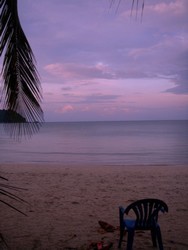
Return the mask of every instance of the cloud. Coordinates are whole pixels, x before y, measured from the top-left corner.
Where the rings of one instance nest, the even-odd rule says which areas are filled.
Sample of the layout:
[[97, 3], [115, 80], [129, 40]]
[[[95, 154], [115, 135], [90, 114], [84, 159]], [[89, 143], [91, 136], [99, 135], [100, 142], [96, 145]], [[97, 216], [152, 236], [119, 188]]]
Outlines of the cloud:
[[[131, 20], [130, 17], [132, 0], [128, 1], [122, 0], [118, 8], [118, 1], [95, 1], [79, 0], [75, 1], [49, 0], [31, 1], [20, 0], [21, 14], [25, 30], [38, 62], [41, 77], [45, 92], [45, 101], [56, 105], [56, 110], [64, 114], [73, 116], [79, 112], [78, 108], [92, 113], [91, 109], [98, 104], [105, 114], [108, 104], [113, 107], [128, 98], [137, 98], [138, 106], [145, 100], [146, 96], [142, 99], [143, 93], [149, 95], [153, 91], [168, 98], [172, 96], [177, 104], [188, 94], [187, 85], [188, 76], [187, 72], [188, 66], [188, 13], [188, 0], [157, 0], [145, 1], [143, 20], [140, 22], [142, 0], [139, 0], [138, 19], [135, 21], [136, 5]], [[153, 98], [151, 98], [147, 104], [152, 106]], [[136, 91], [140, 93], [140, 100], [135, 95]], [[114, 4], [110, 9], [110, 2]], [[57, 106], [62, 106], [59, 110]]]
[[59, 108], [57, 108], [59, 109], [55, 111], [58, 113], [61, 113], [62, 114], [71, 112], [75, 110], [75, 108], [71, 105], [64, 105], [63, 107]]
[[172, 81], [175, 85], [173, 88], [170, 88], [165, 91], [166, 92], [168, 92], [176, 94], [188, 94], [188, 80], [187, 82], [188, 76], [188, 70], [183, 71], [183, 70], [173, 78]]
[[49, 73], [53, 75], [59, 76], [59, 77], [67, 79], [94, 79], [98, 78], [103, 79], [113, 79], [116, 77], [115, 74], [111, 68], [101, 62], [100, 62], [93, 65], [88, 65], [72, 63], [68, 63], [60, 64], [61, 63], [50, 64], [46, 66], [45, 65], [45, 70]]
[[121, 95], [109, 94], [99, 94], [101, 93], [97, 94], [88, 95], [84, 98], [84, 102], [89, 103], [100, 103], [113, 102], [117, 100], [120, 96]]
[[162, 14], [167, 15], [165, 14], [169, 15], [169, 12], [172, 15], [181, 15], [181, 14], [186, 12], [186, 8], [185, 8], [187, 5], [186, 0], [176, 0], [174, 1], [164, 2], [158, 3], [154, 5], [149, 7], [150, 10], [152, 10], [160, 15]]
[[[128, 54], [130, 59], [128, 65], [134, 65], [134, 67], [138, 72], [143, 73], [143, 77], [154, 78], [158, 78], [171, 79], [171, 82], [176, 86], [167, 90], [167, 92], [171, 92], [175, 94], [188, 94], [188, 81], [187, 83], [188, 75], [188, 36], [180, 36], [176, 35], [172, 36], [166, 35], [161, 38], [160, 42], [156, 43], [156, 44], [146, 48], [139, 48], [131, 49]], [[141, 74], [138, 74], [140, 78], [142, 78]]]

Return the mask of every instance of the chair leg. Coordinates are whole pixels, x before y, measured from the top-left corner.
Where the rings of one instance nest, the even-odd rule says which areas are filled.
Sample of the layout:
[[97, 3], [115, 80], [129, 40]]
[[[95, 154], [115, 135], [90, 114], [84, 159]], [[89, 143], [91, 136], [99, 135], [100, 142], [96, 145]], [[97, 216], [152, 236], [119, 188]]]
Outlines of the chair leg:
[[134, 237], [134, 230], [129, 230], [128, 233], [127, 246], [127, 250], [132, 250], [133, 243]]
[[158, 242], [159, 248], [161, 250], [163, 250], [163, 245], [161, 231], [159, 225], [156, 230], [158, 231], [156, 231], [157, 235]]
[[155, 229], [151, 229], [151, 235], [152, 239], [153, 247], [156, 247], [157, 246], [156, 237], [156, 230]]
[[124, 229], [120, 229], [120, 236], [118, 248], [121, 248], [121, 244], [123, 239], [124, 233]]

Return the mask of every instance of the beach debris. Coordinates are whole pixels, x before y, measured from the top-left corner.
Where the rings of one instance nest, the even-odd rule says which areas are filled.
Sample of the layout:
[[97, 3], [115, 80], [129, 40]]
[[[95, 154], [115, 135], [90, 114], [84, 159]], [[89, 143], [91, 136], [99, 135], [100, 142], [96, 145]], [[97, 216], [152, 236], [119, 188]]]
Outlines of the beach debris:
[[113, 243], [112, 242], [104, 244], [103, 241], [102, 241], [95, 243], [91, 243], [89, 247], [88, 246], [87, 250], [109, 250], [113, 245]]
[[113, 232], [117, 229], [115, 227], [108, 223], [100, 220], [99, 222], [98, 220], [98, 222], [102, 229], [103, 229], [107, 232]]

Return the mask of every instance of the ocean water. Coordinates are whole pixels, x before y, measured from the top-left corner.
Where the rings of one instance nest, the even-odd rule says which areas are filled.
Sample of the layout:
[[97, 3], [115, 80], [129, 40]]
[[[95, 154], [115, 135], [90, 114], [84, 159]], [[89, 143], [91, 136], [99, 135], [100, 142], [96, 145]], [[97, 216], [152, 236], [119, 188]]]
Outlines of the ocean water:
[[17, 141], [5, 134], [2, 126], [0, 126], [0, 163], [40, 163], [44, 164], [53, 163], [59, 163], [71, 165], [78, 165], [85, 164], [96, 165], [100, 164], [107, 165], [167, 165], [188, 164], [188, 121], [135, 121], [115, 122], [76, 122], [54, 123], [45, 123], [37, 134], [35, 134], [29, 139], [24, 139]]

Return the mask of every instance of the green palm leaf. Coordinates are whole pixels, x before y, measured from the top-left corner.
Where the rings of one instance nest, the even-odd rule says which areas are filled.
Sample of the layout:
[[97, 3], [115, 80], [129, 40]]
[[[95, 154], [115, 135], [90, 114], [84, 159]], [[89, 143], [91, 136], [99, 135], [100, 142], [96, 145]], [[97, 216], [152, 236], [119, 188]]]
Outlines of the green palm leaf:
[[18, 113], [23, 116], [27, 120], [25, 121], [33, 123], [43, 121], [43, 114], [42, 110], [40, 106], [41, 98], [41, 91], [40, 82], [37, 71], [35, 65], [36, 61], [31, 48], [25, 35], [20, 24], [17, 8], [17, 0], [0, 0], [0, 57], [4, 53], [4, 57], [2, 70], [3, 80], [3, 89], [4, 103], [5, 109], [14, 111]]

